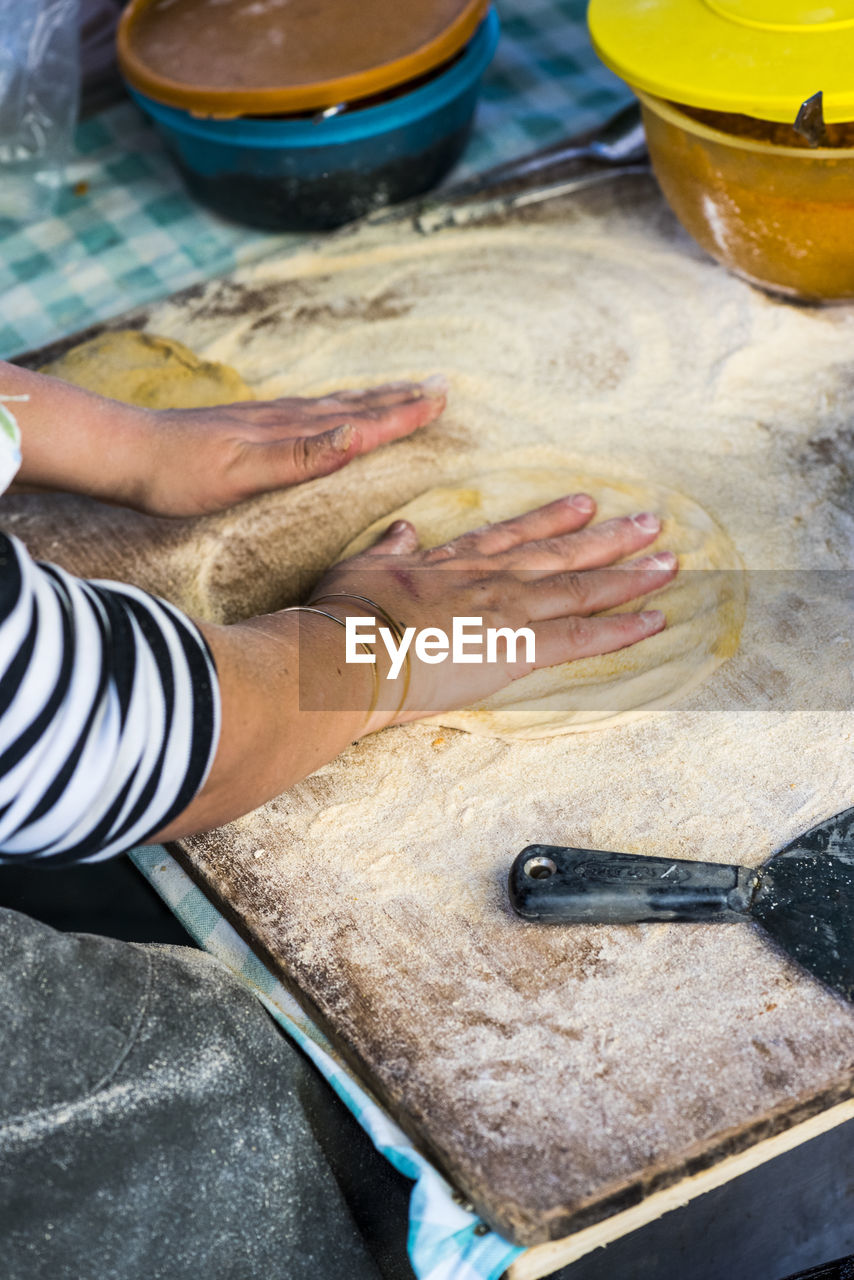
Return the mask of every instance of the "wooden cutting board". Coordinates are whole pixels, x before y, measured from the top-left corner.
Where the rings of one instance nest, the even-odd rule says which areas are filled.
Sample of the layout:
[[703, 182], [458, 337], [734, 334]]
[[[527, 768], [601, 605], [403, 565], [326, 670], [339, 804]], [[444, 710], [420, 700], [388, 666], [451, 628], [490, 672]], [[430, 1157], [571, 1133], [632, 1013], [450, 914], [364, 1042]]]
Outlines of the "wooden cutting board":
[[[543, 929], [511, 916], [504, 879], [516, 851], [533, 840], [756, 864], [813, 822], [853, 802], [852, 706], [847, 689], [830, 691], [819, 706], [802, 707], [756, 632], [712, 682], [664, 717], [597, 734], [537, 743], [504, 743], [426, 726], [407, 726], [359, 743], [293, 791], [222, 830], [183, 842], [175, 852], [307, 1008], [408, 1132], [493, 1227], [524, 1245], [559, 1240], [711, 1171], [843, 1103], [854, 1093], [854, 1011], [796, 970], [748, 926]], [[72, 498], [6, 498], [3, 524], [39, 554], [82, 574], [129, 579], [209, 618], [226, 621], [293, 602], [358, 529], [439, 479], [468, 475], [515, 440], [520, 462], [556, 456], [571, 434], [550, 408], [572, 388], [571, 446], [598, 465], [650, 466], [629, 406], [665, 417], [670, 442], [656, 463], [656, 479], [695, 494], [762, 563], [754, 510], [765, 512], [775, 544], [799, 548], [808, 521], [844, 532], [854, 450], [842, 404], [846, 316], [781, 307], [727, 276], [679, 236], [649, 181], [630, 178], [498, 226], [379, 243], [365, 232], [190, 292], [138, 315], [138, 322], [233, 364], [262, 395], [330, 390], [343, 351], [361, 383], [450, 367], [453, 401], [442, 423], [335, 476], [201, 521], [159, 521]], [[536, 364], [540, 395], [513, 409], [512, 369]], [[451, 318], [439, 309], [450, 275], [468, 271], [473, 283]], [[551, 309], [548, 340], [532, 346], [524, 321]], [[483, 380], [501, 391], [487, 423], [482, 421]], [[780, 630], [805, 606], [793, 586]], [[795, 358], [811, 342], [819, 353], [817, 372]], [[761, 372], [765, 352], [784, 361], [778, 376]], [[516, 302], [497, 281], [512, 270], [519, 284]], [[721, 463], [700, 473], [698, 458], [712, 449]], [[798, 570], [823, 552], [807, 542]], [[846, 559], [837, 545], [827, 552], [831, 569]], [[757, 486], [756, 450], [768, 482]]]

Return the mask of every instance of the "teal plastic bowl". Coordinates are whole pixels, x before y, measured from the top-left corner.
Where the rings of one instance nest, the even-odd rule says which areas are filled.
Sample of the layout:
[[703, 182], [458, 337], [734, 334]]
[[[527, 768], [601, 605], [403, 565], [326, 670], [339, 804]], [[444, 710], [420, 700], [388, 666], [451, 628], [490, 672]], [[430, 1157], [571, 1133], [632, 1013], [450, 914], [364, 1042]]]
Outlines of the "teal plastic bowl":
[[427, 81], [375, 105], [347, 108], [330, 117], [244, 117], [228, 120], [199, 118], [184, 110], [166, 106], [128, 86], [132, 99], [152, 118], [195, 198], [228, 219], [266, 230], [319, 230], [340, 226], [382, 206], [422, 193], [435, 185], [458, 160], [470, 133], [483, 75], [493, 56], [499, 39], [499, 20], [493, 8], [459, 57]]

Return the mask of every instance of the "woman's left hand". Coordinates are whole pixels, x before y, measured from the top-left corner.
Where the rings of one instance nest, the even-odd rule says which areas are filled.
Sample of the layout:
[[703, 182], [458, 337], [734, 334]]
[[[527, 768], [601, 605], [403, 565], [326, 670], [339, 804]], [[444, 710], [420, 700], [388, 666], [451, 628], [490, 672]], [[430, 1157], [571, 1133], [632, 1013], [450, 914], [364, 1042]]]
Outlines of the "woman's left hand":
[[134, 505], [151, 514], [171, 516], [197, 515], [217, 511], [264, 492], [291, 486], [338, 471], [356, 457], [409, 434], [435, 420], [445, 407], [446, 386], [442, 377], [419, 383], [396, 383], [361, 391], [341, 390], [318, 399], [294, 398], [239, 403], [208, 409], [158, 411], [150, 442], [150, 462]]
[[154, 410], [138, 408], [82, 390], [59, 379], [0, 362], [0, 394], [14, 398], [13, 408], [21, 429], [22, 465], [12, 489], [78, 493], [159, 516], [195, 516], [216, 512], [259, 494], [296, 485], [339, 470], [356, 457], [409, 434], [435, 420], [445, 407], [446, 383], [438, 376], [419, 383], [395, 383], [364, 390], [343, 390], [318, 398], [281, 398], [194, 409]]

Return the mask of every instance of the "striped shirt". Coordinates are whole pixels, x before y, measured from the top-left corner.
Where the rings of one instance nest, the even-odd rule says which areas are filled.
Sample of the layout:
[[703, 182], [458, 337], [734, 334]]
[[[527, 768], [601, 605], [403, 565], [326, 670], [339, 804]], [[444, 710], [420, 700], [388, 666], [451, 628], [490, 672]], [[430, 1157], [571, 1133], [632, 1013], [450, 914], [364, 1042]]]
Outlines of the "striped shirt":
[[[0, 533], [0, 864], [34, 859], [50, 866], [101, 859], [144, 842], [184, 811], [205, 782], [215, 753], [219, 730], [219, 689], [213, 660], [204, 638], [192, 622], [171, 605], [129, 585], [77, 579], [54, 565], [36, 563], [17, 539]], [[15, 450], [4, 420], [0, 434], [0, 483], [8, 486], [10, 449]], [[5, 420], [13, 416], [0, 405]]]

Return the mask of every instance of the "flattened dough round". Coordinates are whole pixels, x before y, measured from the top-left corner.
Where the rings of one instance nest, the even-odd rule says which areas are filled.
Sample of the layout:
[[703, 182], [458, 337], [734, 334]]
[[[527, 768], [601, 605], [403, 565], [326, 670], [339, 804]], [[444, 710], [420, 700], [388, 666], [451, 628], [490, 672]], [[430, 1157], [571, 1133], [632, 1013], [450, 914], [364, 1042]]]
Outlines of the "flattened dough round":
[[730, 538], [705, 510], [689, 498], [658, 485], [602, 478], [559, 467], [546, 469], [502, 469], [477, 475], [465, 484], [431, 489], [375, 522], [345, 548], [342, 559], [367, 548], [393, 520], [404, 518], [415, 524], [425, 548], [437, 546], [483, 524], [513, 517], [570, 492], [590, 492], [598, 503], [597, 521], [650, 509], [662, 518], [662, 533], [656, 545], [672, 550], [679, 556], [680, 572], [673, 584], [652, 596], [648, 595], [613, 612], [656, 607], [665, 610], [667, 629], [627, 649], [535, 671], [470, 708], [438, 715], [431, 722], [486, 736], [506, 738], [540, 738], [617, 725], [651, 710], [669, 705], [704, 679], [737, 650], [745, 614], [746, 594], [742, 562]]
[[234, 369], [224, 364], [203, 361], [180, 342], [139, 331], [119, 330], [105, 333], [73, 348], [57, 360], [45, 366], [41, 371], [88, 390], [129, 404], [152, 409], [205, 407], [255, 398], [253, 392]]

